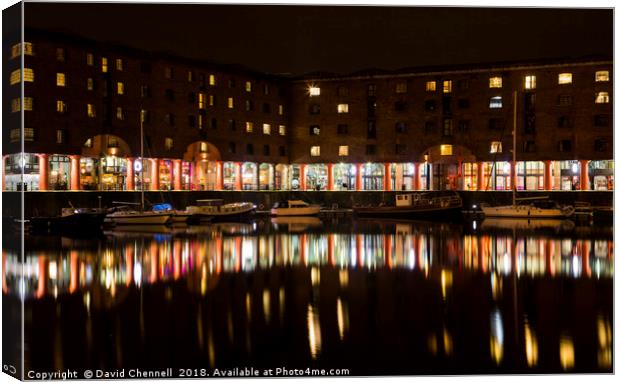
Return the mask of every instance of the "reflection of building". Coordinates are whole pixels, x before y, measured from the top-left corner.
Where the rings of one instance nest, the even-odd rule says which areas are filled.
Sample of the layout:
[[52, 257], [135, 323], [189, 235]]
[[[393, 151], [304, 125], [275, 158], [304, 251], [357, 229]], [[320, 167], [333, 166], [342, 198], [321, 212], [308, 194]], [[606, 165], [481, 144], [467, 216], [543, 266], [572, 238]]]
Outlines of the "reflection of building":
[[[28, 29], [24, 45], [14, 44], [5, 54], [5, 78], [11, 82], [4, 97], [11, 100], [11, 110], [6, 109], [3, 148], [4, 190], [262, 190], [509, 190], [610, 190], [614, 188], [612, 141], [612, 62], [608, 60], [581, 60], [414, 69], [394, 72], [362, 72], [344, 76], [322, 75], [291, 79], [108, 44]], [[517, 91], [517, 165], [511, 164], [513, 91]], [[146, 147], [144, 160], [140, 160], [139, 121], [144, 123]], [[25, 117], [25, 130], [19, 130], [21, 111]], [[25, 89], [24, 100], [19, 97], [22, 78]], [[20, 154], [20, 139], [24, 139], [26, 153]], [[23, 72], [19, 69], [22, 53], [25, 64]]]
[[[518, 237], [515, 244], [511, 235], [462, 235], [457, 232], [439, 238], [436, 233], [412, 232], [411, 225], [397, 225], [396, 233], [380, 234], [330, 233], [281, 233], [274, 235], [251, 235], [251, 226], [235, 224], [214, 225], [184, 237], [162, 236], [144, 240], [144, 236], [123, 233], [98, 251], [84, 250], [27, 254], [24, 266], [26, 296], [39, 298], [49, 294], [71, 293], [98, 283], [113, 295], [117, 290], [116, 285], [139, 285], [186, 278], [193, 280], [204, 279], [211, 283], [213, 274], [251, 271], [276, 267], [302, 266], [309, 267], [329, 267], [374, 270], [381, 268], [427, 271], [458, 266], [462, 270], [508, 276], [514, 272], [531, 277], [541, 276], [583, 278], [609, 278], [613, 276], [613, 241], [604, 239], [589, 239], [534, 237]], [[15, 293], [18, 289], [21, 264], [16, 253], [4, 251], [3, 293]], [[194, 285], [202, 285], [197, 280]]]

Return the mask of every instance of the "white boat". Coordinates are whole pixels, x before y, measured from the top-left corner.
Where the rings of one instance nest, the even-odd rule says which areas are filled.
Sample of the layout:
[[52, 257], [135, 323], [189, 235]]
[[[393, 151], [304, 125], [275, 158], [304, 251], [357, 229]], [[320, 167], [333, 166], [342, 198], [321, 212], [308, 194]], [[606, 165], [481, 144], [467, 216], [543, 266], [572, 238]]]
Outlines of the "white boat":
[[139, 225], [162, 224], [168, 223], [171, 218], [172, 214], [170, 211], [147, 211], [129, 210], [125, 209], [114, 212], [107, 215], [107, 219], [118, 225], [134, 224]]
[[240, 202], [224, 204], [222, 199], [204, 199], [202, 200], [197, 200], [197, 205], [186, 207], [185, 212], [191, 215], [189, 219], [202, 221], [207, 220], [225, 220], [238, 219], [247, 217], [255, 212], [256, 207], [253, 203], [247, 202]]
[[311, 205], [303, 201], [299, 200], [289, 200], [284, 204], [280, 203], [276, 203], [271, 210], [271, 215], [278, 216], [304, 216], [317, 215], [320, 211], [320, 206], [316, 205]]
[[[481, 208], [484, 214], [485, 218], [514, 218], [537, 219], [561, 219], [569, 217], [575, 212], [573, 206], [561, 206], [550, 201], [545, 204], [538, 204], [534, 203], [528, 204], [517, 204], [516, 191], [516, 184], [512, 184], [512, 205], [490, 206], [482, 204]], [[516, 151], [517, 102], [517, 93], [515, 90], [513, 105], [513, 145], [512, 150], [513, 156], [512, 161], [513, 165], [512, 168], [516, 168]], [[533, 198], [526, 198], [518, 199], [521, 201], [543, 199], [547, 199], [547, 197], [535, 197]], [[513, 179], [516, 179], [513, 174]]]
[[517, 204], [492, 207], [482, 204], [481, 208], [486, 218], [513, 218], [536, 219], [564, 219], [570, 217], [574, 212], [574, 208], [571, 206], [560, 206], [556, 204], [551, 204], [543, 205], [539, 203], [534, 203], [530, 204], [525, 204], [521, 205]]

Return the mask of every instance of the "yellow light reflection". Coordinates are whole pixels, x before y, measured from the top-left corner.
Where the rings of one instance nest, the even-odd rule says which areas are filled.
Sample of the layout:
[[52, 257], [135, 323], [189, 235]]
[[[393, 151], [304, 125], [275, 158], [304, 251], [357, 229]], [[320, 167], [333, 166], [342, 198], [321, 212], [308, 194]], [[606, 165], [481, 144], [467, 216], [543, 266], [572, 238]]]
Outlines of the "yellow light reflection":
[[537, 338], [535, 333], [526, 320], [525, 322], [525, 328], [524, 332], [525, 340], [525, 347], [526, 359], [529, 367], [533, 367], [537, 365], [538, 359], [538, 347]]
[[339, 298], [337, 300], [337, 318], [339, 334], [340, 340], [343, 340], [344, 336], [348, 331], [349, 327], [349, 314], [348, 303], [344, 302]]
[[341, 287], [344, 288], [348, 287], [349, 281], [349, 275], [347, 270], [345, 269], [341, 269], [339, 272], [339, 282]]
[[444, 351], [446, 356], [450, 356], [452, 352], [453, 346], [453, 342], [451, 336], [448, 331], [446, 327], [444, 327], [443, 332], [443, 341]]
[[501, 313], [497, 308], [491, 313], [491, 329], [490, 346], [490, 350], [491, 358], [499, 365], [503, 358], [504, 343], [503, 328], [503, 322], [502, 318]]
[[251, 297], [249, 293], [246, 293], [245, 303], [246, 309], [247, 322], [249, 323], [251, 320]]
[[598, 364], [600, 368], [607, 369], [611, 367], [612, 363], [612, 334], [611, 325], [609, 319], [599, 316], [597, 319], [597, 327], [599, 348], [598, 351]]
[[446, 299], [447, 291], [452, 286], [452, 282], [453, 278], [452, 273], [450, 270], [443, 270], [442, 268], [441, 273], [441, 279], [442, 297], [444, 300]]
[[429, 335], [428, 342], [428, 348], [430, 353], [435, 356], [436, 354], [437, 356], [438, 348], [438, 344], [436, 335], [433, 333]]
[[563, 369], [566, 370], [570, 369], [574, 367], [575, 359], [574, 346], [573, 341], [571, 337], [567, 335], [563, 335], [560, 339], [560, 349], [559, 347], [560, 354], [560, 362]]
[[265, 319], [265, 322], [269, 324], [271, 316], [270, 303], [270, 293], [268, 289], [264, 289], [263, 292], [262, 298], [263, 306], [263, 311]]
[[283, 287], [281, 287], [280, 289], [279, 287], [278, 300], [280, 321], [280, 323], [283, 323], [284, 319], [285, 305], [285, 292]]
[[321, 339], [321, 334], [318, 309], [317, 311], [313, 306], [309, 304], [308, 307], [307, 319], [308, 331], [309, 349], [313, 360], [317, 359], [317, 358], [321, 351], [322, 342]]
[[311, 268], [311, 282], [313, 287], [316, 286], [318, 286], [320, 283], [320, 269], [316, 267], [312, 267], [314, 268]]

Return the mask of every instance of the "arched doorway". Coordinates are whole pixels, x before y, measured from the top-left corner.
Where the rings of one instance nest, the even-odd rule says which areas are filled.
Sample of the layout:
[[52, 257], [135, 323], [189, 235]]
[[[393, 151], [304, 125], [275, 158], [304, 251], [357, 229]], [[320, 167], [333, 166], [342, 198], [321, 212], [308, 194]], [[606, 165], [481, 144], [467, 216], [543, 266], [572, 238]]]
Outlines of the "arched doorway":
[[469, 149], [460, 145], [442, 144], [431, 147], [424, 151], [419, 160], [421, 164], [420, 173], [424, 179], [420, 179], [420, 184], [424, 186], [423, 189], [440, 190], [461, 190], [464, 188], [463, 165], [466, 163], [475, 163], [476, 159]]
[[275, 166], [275, 190], [289, 190], [289, 175], [288, 166], [284, 164], [279, 164]]
[[267, 163], [262, 163], [259, 167], [259, 190], [274, 190], [274, 165]]
[[127, 186], [127, 157], [131, 157], [131, 151], [129, 145], [121, 138], [114, 135], [104, 134], [93, 136], [85, 141], [82, 148], [82, 154], [79, 164], [80, 188], [84, 190], [125, 190]]
[[383, 185], [384, 177], [384, 165], [381, 163], [367, 163], [362, 166], [362, 180], [363, 190], [383, 190], [384, 184]]
[[217, 183], [218, 179], [217, 170], [217, 163], [221, 158], [220, 152], [215, 145], [205, 141], [198, 141], [189, 145], [182, 159], [190, 165], [182, 166], [183, 171], [182, 178], [187, 177], [190, 181], [191, 185], [190, 189], [195, 190], [213, 190], [217, 189]]
[[241, 167], [241, 186], [242, 190], [258, 190], [258, 168], [256, 164], [252, 162], [244, 162]]

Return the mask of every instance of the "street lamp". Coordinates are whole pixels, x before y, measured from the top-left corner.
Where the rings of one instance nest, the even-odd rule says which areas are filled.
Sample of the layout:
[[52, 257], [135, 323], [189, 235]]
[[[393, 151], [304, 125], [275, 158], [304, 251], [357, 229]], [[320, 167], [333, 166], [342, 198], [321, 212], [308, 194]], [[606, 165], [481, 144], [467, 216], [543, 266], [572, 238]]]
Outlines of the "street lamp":
[[429, 162], [430, 156], [428, 152], [424, 154], [424, 158], [426, 175], [426, 190], [430, 190], [430, 166]]

